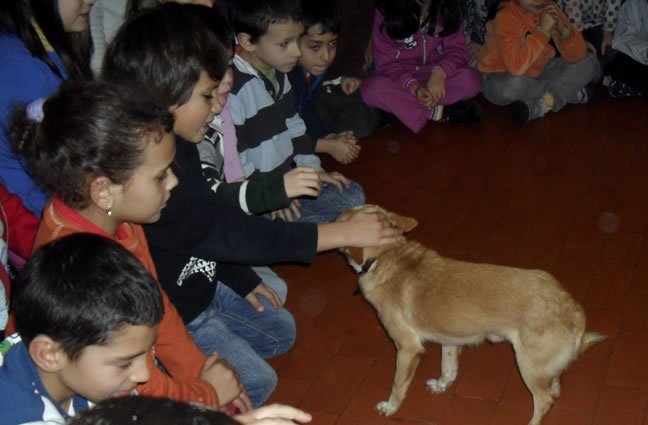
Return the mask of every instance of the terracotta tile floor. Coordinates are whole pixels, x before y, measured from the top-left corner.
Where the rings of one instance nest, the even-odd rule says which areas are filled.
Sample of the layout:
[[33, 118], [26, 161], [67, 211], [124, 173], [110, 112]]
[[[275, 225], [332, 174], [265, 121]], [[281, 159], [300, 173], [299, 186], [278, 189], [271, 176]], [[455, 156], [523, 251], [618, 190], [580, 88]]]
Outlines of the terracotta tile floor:
[[[419, 219], [420, 225], [409, 235], [445, 255], [461, 259], [548, 270], [558, 277], [588, 313], [588, 328], [608, 334], [609, 339], [588, 350], [563, 376], [563, 393], [544, 420], [544, 425], [648, 425], [648, 102], [638, 99], [614, 101], [602, 92], [594, 105], [572, 107], [522, 127], [511, 127], [508, 110], [483, 103], [486, 122], [476, 127], [429, 126], [416, 137], [398, 123], [363, 141], [361, 158], [349, 166], [328, 165], [363, 183], [368, 201]], [[270, 401], [297, 405], [314, 414], [314, 425], [418, 425], [524, 425], [531, 416], [532, 402], [516, 368], [510, 344], [484, 345], [463, 351], [458, 379], [446, 394], [434, 395], [425, 391], [424, 380], [439, 375], [440, 349], [431, 343], [423, 357], [403, 406], [392, 418], [377, 415], [373, 406], [388, 396], [394, 370], [395, 349], [383, 331], [372, 308], [361, 297], [352, 295], [357, 279], [337, 253], [320, 255], [312, 267], [284, 266], [276, 268], [290, 285], [287, 307], [294, 313], [298, 324], [298, 341], [289, 353], [270, 362], [278, 369], [279, 385]]]

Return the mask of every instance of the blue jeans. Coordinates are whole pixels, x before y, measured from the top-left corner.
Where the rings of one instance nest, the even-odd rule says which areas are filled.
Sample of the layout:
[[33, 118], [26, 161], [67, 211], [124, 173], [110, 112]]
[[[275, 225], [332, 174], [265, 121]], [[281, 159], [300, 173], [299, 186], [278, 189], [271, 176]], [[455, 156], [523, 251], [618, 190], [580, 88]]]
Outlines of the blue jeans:
[[286, 282], [273, 271], [270, 267], [266, 266], [253, 266], [251, 267], [258, 276], [262, 279], [263, 283], [269, 287], [276, 293], [282, 304], [284, 304], [287, 298], [287, 290], [288, 290]]
[[335, 221], [340, 214], [347, 210], [365, 203], [365, 196], [362, 187], [353, 180], [348, 188], [344, 188], [341, 193], [333, 184], [323, 183], [318, 198], [298, 198], [301, 205], [300, 211], [301, 215], [300, 222], [325, 223]]
[[200, 348], [208, 355], [216, 352], [235, 368], [254, 406], [258, 407], [265, 402], [277, 385], [277, 375], [273, 368], [264, 360], [285, 353], [293, 344], [296, 337], [296, 326], [293, 316], [284, 308], [274, 309], [266, 298], [258, 297], [265, 308], [263, 312], [257, 312], [247, 300], [239, 296], [230, 288], [218, 281], [215, 296], [208, 308], [186, 326]]

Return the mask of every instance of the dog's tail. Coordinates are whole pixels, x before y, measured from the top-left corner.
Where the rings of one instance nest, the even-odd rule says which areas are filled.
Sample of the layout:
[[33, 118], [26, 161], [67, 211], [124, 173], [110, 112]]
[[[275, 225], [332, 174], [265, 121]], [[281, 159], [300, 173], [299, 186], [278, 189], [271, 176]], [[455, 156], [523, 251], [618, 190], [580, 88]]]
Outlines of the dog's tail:
[[578, 354], [581, 354], [594, 344], [607, 338], [607, 336], [603, 334], [596, 332], [587, 332], [583, 334], [583, 335], [579, 349]]

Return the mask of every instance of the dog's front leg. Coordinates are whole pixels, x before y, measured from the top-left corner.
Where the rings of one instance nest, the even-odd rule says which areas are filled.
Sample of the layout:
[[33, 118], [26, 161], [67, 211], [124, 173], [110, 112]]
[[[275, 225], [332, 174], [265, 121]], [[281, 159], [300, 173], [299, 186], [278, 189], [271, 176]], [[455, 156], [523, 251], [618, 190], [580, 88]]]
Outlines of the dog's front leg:
[[392, 390], [388, 401], [382, 401], [376, 405], [376, 410], [383, 415], [391, 415], [397, 411], [405, 397], [409, 386], [419, 362], [419, 355], [421, 352], [421, 346], [398, 347], [396, 366], [396, 370]]
[[453, 383], [456, 378], [458, 370], [458, 360], [461, 349], [461, 346], [452, 346], [442, 345], [441, 376], [439, 379], [430, 379], [426, 381], [426, 385], [429, 390], [434, 393], [441, 393], [447, 390], [448, 387]]

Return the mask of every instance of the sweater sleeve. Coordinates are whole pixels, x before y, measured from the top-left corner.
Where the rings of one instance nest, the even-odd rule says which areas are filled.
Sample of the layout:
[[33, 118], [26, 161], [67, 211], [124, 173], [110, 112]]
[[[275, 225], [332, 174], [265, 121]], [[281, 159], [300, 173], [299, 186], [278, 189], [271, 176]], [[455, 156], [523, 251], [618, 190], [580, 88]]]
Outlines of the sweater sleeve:
[[459, 28], [455, 33], [448, 35], [443, 38], [443, 55], [438, 64], [445, 72], [449, 76], [455, 73], [457, 69], [467, 67], [470, 59], [470, 55], [467, 48], [464, 33], [464, 23]]
[[[137, 385], [137, 390], [139, 394], [153, 397], [161, 397], [189, 403], [195, 403], [211, 407], [217, 409], [221, 407], [216, 393], [210, 384], [206, 381], [197, 379], [182, 381], [167, 375], [163, 372], [154, 363], [152, 354], [148, 359], [148, 367], [152, 374], [146, 383]], [[183, 353], [177, 353], [180, 357]]]
[[587, 46], [581, 32], [575, 30], [569, 22], [569, 18], [562, 12], [560, 17], [563, 23], [570, 31], [568, 38], [562, 39], [559, 37], [553, 37], [557, 48], [564, 60], [571, 62], [576, 62], [584, 59], [587, 54]]
[[500, 11], [496, 16], [494, 22], [497, 48], [503, 59], [506, 68], [512, 75], [524, 75], [542, 55], [549, 41], [549, 37], [536, 29], [532, 31], [525, 31], [523, 27], [511, 13], [505, 13], [505, 11]]
[[[642, 0], [627, 0], [623, 5], [619, 12], [618, 21], [612, 45], [613, 48], [626, 54], [644, 65], [648, 65], [648, 32], [648, 5]], [[643, 26], [643, 37], [641, 36]]]
[[8, 236], [8, 243], [9, 249], [13, 251], [21, 257], [26, 259], [30, 257], [32, 252], [35, 239], [39, 224], [39, 221], [33, 213], [24, 207], [19, 197], [8, 192], [4, 186], [0, 183], [0, 203], [8, 222], [6, 223], [8, 230], [5, 230]]
[[229, 287], [242, 298], [244, 298], [262, 282], [261, 278], [249, 267], [251, 266], [226, 263], [220, 263], [217, 268], [216, 279]]

